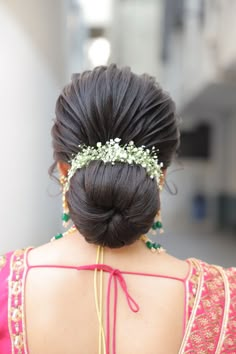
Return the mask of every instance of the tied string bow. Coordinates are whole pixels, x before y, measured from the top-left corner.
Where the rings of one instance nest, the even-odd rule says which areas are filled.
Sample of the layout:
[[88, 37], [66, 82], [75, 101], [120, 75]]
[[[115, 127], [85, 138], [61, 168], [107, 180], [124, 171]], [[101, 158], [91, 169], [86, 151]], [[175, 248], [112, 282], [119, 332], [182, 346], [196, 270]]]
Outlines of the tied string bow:
[[79, 269], [82, 270], [100, 270], [109, 273], [108, 284], [107, 289], [106, 312], [106, 354], [110, 354], [110, 316], [111, 318], [110, 310], [112, 283], [114, 284], [114, 292], [113, 309], [114, 313], [113, 317], [112, 344], [112, 354], [116, 354], [116, 331], [117, 313], [118, 291], [118, 284], [119, 284], [126, 298], [129, 307], [131, 311], [135, 313], [139, 311], [139, 306], [131, 296], [128, 291], [127, 284], [125, 279], [120, 270], [116, 269], [104, 264], [93, 264], [86, 266], [80, 266]]

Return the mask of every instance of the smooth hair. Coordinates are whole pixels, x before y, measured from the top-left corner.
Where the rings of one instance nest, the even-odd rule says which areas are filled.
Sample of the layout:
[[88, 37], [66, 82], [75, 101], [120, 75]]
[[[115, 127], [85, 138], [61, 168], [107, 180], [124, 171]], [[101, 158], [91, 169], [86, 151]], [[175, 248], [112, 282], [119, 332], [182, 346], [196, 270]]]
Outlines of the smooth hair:
[[[78, 153], [79, 149], [78, 145], [95, 146], [98, 141], [103, 144], [110, 139], [121, 138], [121, 144], [126, 144], [132, 140], [136, 146], [146, 145], [144, 147], [158, 149], [158, 160], [163, 163], [163, 169], [168, 167], [179, 143], [179, 132], [175, 110], [175, 104], [168, 94], [162, 90], [153, 77], [146, 74], [136, 75], [128, 67], [120, 68], [113, 64], [107, 67], [103, 65], [92, 70], [73, 75], [71, 83], [64, 88], [56, 103], [56, 117], [52, 130], [54, 157], [55, 162], [51, 169], [51, 173], [57, 162], [62, 161], [68, 163], [74, 154]], [[92, 161], [88, 166], [77, 170], [70, 182], [70, 186], [66, 196], [72, 220], [76, 227], [88, 242], [112, 248], [118, 248], [132, 243], [149, 230], [160, 207], [159, 188], [155, 179], [151, 179], [142, 166], [123, 163], [117, 163], [113, 165], [99, 161]]]

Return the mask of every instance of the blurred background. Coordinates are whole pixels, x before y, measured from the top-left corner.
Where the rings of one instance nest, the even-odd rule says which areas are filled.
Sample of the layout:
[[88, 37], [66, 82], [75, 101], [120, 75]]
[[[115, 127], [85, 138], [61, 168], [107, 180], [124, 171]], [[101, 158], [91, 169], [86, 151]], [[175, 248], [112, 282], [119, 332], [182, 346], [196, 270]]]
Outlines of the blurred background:
[[[30, 245], [36, 246], [47, 241], [60, 230], [61, 199], [57, 184], [48, 177], [47, 171], [52, 162], [52, 155], [50, 130], [54, 116], [55, 101], [61, 89], [69, 80], [72, 73], [114, 62], [120, 66], [129, 65], [135, 73], [147, 72], [155, 76], [160, 83], [172, 96], [176, 102], [181, 122], [182, 140], [179, 156], [168, 172], [166, 189], [162, 192], [162, 215], [166, 236], [158, 236], [158, 240], [173, 254], [182, 258], [193, 256], [226, 266], [236, 265], [236, 68], [236, 0], [20, 0], [0, 0], [0, 121], [1, 163], [0, 186], [2, 223], [0, 241], [0, 254], [9, 250]], [[177, 187], [177, 194], [169, 193], [168, 188], [173, 192]]]

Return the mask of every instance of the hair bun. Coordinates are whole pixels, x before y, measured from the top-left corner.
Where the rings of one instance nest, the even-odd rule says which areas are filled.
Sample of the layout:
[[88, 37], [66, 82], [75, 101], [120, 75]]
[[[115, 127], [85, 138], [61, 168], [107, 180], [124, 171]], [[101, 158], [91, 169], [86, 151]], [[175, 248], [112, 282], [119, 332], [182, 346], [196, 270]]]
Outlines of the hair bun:
[[68, 206], [69, 206], [71, 217], [75, 225], [88, 242], [112, 248], [118, 248], [132, 243], [140, 236], [148, 231], [159, 208], [159, 195], [156, 181], [151, 179], [146, 173], [145, 169], [137, 165], [132, 166], [127, 164], [119, 163], [113, 166], [109, 163], [105, 164], [101, 161], [93, 161], [85, 168], [79, 169], [71, 179], [70, 183], [70, 187], [67, 193]]

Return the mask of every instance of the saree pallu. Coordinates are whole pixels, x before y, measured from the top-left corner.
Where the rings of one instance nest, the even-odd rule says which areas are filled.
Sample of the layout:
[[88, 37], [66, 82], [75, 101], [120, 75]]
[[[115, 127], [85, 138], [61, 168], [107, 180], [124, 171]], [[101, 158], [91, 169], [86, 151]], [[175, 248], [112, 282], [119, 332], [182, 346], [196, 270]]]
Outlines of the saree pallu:
[[[236, 354], [236, 268], [225, 269], [219, 266], [211, 265], [196, 259], [191, 258], [186, 261], [189, 263], [189, 274], [185, 281], [185, 296], [186, 300], [185, 305], [185, 331], [182, 343], [178, 354], [223, 354], [227, 353]], [[25, 327], [24, 295], [25, 281], [28, 270], [27, 256], [29, 249], [12, 252], [0, 257], [0, 354], [25, 354], [29, 353], [27, 346]]]

